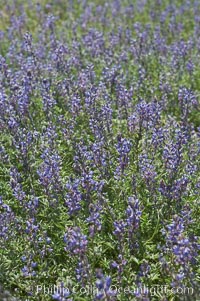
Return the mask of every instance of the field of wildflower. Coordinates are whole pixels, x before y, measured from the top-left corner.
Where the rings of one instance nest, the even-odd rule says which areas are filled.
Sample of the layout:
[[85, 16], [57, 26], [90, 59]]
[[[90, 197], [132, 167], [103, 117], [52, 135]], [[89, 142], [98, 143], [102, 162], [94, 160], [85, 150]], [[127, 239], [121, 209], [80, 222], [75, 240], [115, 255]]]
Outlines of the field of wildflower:
[[0, 0], [0, 300], [39, 301], [91, 301], [95, 300], [120, 301], [176, 301], [200, 300], [200, 218], [200, 54], [200, 1], [188, 0], [94, 0], [55, 0], [49, 1], [19, 0]]

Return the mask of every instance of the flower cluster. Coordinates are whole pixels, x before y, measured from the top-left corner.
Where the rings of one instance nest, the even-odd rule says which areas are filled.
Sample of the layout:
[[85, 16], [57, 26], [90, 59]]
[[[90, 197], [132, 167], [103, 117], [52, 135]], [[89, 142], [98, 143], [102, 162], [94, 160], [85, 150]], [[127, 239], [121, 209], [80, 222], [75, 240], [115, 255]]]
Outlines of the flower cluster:
[[[188, 211], [186, 212], [183, 211], [183, 217], [175, 215], [171, 224], [167, 225], [166, 229], [163, 229], [163, 233], [166, 237], [166, 247], [164, 252], [173, 254], [172, 261], [174, 266], [171, 272], [173, 278], [172, 282], [172, 286], [180, 287], [184, 285], [190, 280], [190, 284], [194, 284], [194, 275], [192, 271], [192, 266], [196, 264], [198, 252], [200, 248], [197, 237], [192, 234], [188, 235], [186, 233], [186, 227], [189, 222], [191, 222], [190, 214], [188, 214]], [[186, 220], [186, 222], [183, 221]]]
[[73, 255], [79, 255], [83, 254], [87, 251], [87, 247], [88, 241], [86, 235], [84, 235], [81, 233], [81, 229], [77, 227], [73, 228], [69, 228], [66, 233], [64, 237], [64, 242], [66, 243], [65, 250], [70, 252]]
[[[200, 88], [199, 81], [200, 59], [200, 1], [178, 0], [135, 1], [119, 0], [92, 0], [17, 1], [1, 0], [0, 6], [0, 208], [0, 282], [20, 299], [47, 300], [105, 300], [149, 300], [155, 297], [165, 300], [180, 299], [177, 293], [151, 297], [149, 291], [142, 292], [142, 287], [168, 284], [172, 288], [192, 286], [195, 290], [200, 276], [199, 237], [200, 142]], [[49, 288], [61, 281], [63, 292], [51, 292]], [[114, 293], [111, 286], [115, 286], [119, 289]], [[130, 292], [138, 287], [138, 293]], [[45, 291], [36, 289], [45, 286]]]

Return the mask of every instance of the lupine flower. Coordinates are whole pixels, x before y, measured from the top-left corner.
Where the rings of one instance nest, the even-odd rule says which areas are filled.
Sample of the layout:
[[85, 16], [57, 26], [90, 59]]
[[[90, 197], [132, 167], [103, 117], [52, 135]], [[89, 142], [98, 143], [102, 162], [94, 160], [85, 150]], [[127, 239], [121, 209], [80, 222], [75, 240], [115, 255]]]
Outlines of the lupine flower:
[[15, 217], [14, 213], [11, 209], [10, 206], [4, 203], [2, 197], [0, 197], [0, 238], [1, 242], [11, 239], [14, 234], [13, 229], [14, 231], [15, 223]]
[[155, 102], [149, 103], [149, 104], [144, 101], [141, 101], [141, 102], [137, 104], [135, 112], [128, 118], [128, 125], [129, 129], [131, 132], [136, 131], [134, 130], [140, 131], [143, 129], [153, 128], [156, 124], [159, 124], [161, 112], [161, 108], [159, 104]]
[[86, 253], [88, 241], [86, 235], [83, 235], [81, 232], [80, 228], [76, 227], [72, 228], [69, 228], [64, 236], [64, 242], [66, 243], [65, 250], [65, 251], [69, 251], [72, 255], [82, 254]]
[[174, 266], [171, 272], [173, 277], [172, 286], [183, 286], [185, 282], [184, 280], [188, 281], [192, 284], [194, 280], [191, 272], [192, 266], [196, 264], [197, 253], [200, 248], [199, 244], [197, 242], [197, 238], [193, 235], [188, 236], [186, 233], [186, 227], [189, 222], [188, 217], [188, 212], [186, 216], [185, 213], [182, 217], [175, 215], [171, 224], [166, 227], [162, 232], [166, 237], [166, 246], [165, 251], [168, 255], [170, 253], [174, 255], [172, 261]]
[[118, 138], [118, 142], [116, 146], [116, 148], [119, 154], [119, 156], [118, 160], [119, 164], [115, 172], [117, 177], [122, 174], [124, 174], [126, 167], [128, 167], [129, 161], [129, 153], [131, 150], [131, 142], [124, 138], [122, 138], [119, 134]]
[[81, 201], [83, 197], [79, 187], [80, 185], [80, 180], [76, 179], [78, 180], [69, 179], [71, 180], [66, 184], [67, 190], [68, 188], [68, 192], [66, 195], [65, 203], [68, 208], [68, 211], [70, 215], [75, 214], [79, 211], [81, 210]]
[[135, 247], [137, 247], [138, 241], [137, 243], [136, 237], [138, 229], [140, 225], [140, 220], [142, 213], [141, 206], [139, 200], [133, 197], [129, 197], [128, 200], [128, 206], [126, 210], [127, 219], [126, 220], [127, 225], [128, 229], [129, 246], [131, 250]]
[[115, 235], [119, 237], [119, 238], [123, 238], [124, 234], [126, 230], [127, 223], [125, 221], [121, 220], [120, 221], [116, 221], [112, 224], [114, 224], [114, 228], [115, 228], [113, 232], [114, 234]]
[[53, 154], [52, 150], [50, 149], [45, 149], [45, 150], [41, 156], [43, 160], [43, 162], [40, 166], [37, 172], [39, 176], [39, 180], [41, 184], [45, 189], [47, 191], [54, 189], [56, 191], [60, 191], [62, 188], [60, 176], [60, 159], [59, 155], [55, 153]]
[[112, 281], [110, 276], [104, 276], [102, 271], [100, 269], [98, 272], [97, 270], [97, 275], [95, 276], [99, 279], [96, 282], [96, 286], [98, 290], [98, 292], [95, 297], [95, 300], [116, 300], [111, 297], [114, 297], [116, 295], [116, 291], [114, 291], [111, 289], [111, 285]]
[[89, 216], [86, 220], [90, 225], [90, 236], [93, 237], [95, 233], [95, 232], [99, 231], [97, 232], [101, 231], [102, 227], [101, 216], [100, 218], [100, 213], [102, 210], [101, 206], [99, 205], [93, 206], [92, 203], [89, 207], [89, 211], [90, 215]]
[[191, 110], [192, 107], [196, 107], [198, 106], [198, 102], [196, 97], [192, 91], [184, 87], [183, 87], [179, 89], [178, 96], [179, 103], [181, 110], [182, 116], [183, 119], [187, 119], [188, 115], [188, 114]]
[[182, 159], [182, 155], [181, 148], [177, 145], [172, 142], [166, 146], [164, 147], [163, 152], [163, 158], [166, 168], [167, 169], [169, 173], [176, 173], [180, 164]]
[[153, 164], [152, 165], [152, 160], [150, 160], [146, 154], [139, 156], [139, 165], [140, 171], [147, 185], [151, 190], [154, 184], [155, 184], [156, 180], [157, 173]]
[[21, 183], [20, 183], [22, 179], [21, 178], [20, 174], [17, 170], [17, 169], [13, 167], [10, 172], [11, 177], [10, 184], [13, 191], [13, 194], [17, 200], [21, 202], [25, 199], [26, 195], [24, 191], [23, 190]]
[[61, 301], [65, 301], [69, 300], [68, 301], [73, 300], [71, 299], [67, 298], [71, 295], [69, 289], [64, 287], [63, 283], [60, 284], [62, 285], [60, 285], [58, 290], [57, 288], [52, 296], [53, 300]]

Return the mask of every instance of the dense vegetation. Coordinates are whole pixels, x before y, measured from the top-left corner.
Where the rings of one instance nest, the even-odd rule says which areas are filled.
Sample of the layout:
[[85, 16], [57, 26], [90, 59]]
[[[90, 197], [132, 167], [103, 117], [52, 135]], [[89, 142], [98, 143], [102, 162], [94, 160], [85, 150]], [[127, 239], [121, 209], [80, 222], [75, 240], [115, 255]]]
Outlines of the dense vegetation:
[[[200, 153], [200, 1], [140, 0], [118, 0], [102, 1], [76, 0], [72, 1], [54, 0], [50, 3], [43, 1], [1, 0], [0, 5], [0, 216], [0, 285], [19, 300], [72, 300], [76, 301], [103, 300], [159, 300], [164, 301], [197, 300], [200, 277], [199, 237]], [[10, 293], [0, 293], [1, 300], [8, 300]]]

